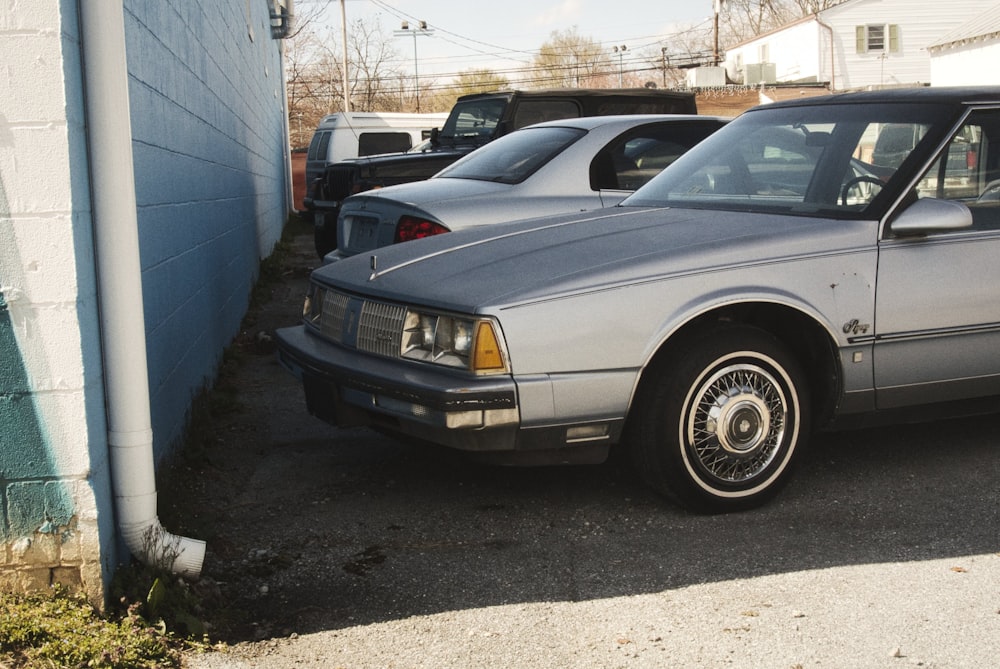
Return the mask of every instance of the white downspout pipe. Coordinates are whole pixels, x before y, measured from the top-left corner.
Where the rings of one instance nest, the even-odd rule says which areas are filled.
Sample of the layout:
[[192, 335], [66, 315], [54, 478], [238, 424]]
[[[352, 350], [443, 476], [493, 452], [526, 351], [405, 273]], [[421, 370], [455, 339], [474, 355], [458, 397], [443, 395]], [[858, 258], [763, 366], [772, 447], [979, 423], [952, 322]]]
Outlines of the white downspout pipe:
[[822, 21], [818, 12], [816, 18], [817, 24], [829, 33], [830, 45], [830, 92], [834, 92], [837, 90], [836, 85], [836, 77], [835, 60], [836, 56], [835, 51], [835, 34], [833, 28]]
[[193, 579], [200, 575], [206, 543], [170, 534], [163, 529], [156, 513], [156, 492], [141, 279], [126, 60], [123, 5], [121, 0], [79, 0], [90, 169], [92, 209], [95, 240], [111, 471], [119, 530], [128, 549], [145, 564], [166, 569]]

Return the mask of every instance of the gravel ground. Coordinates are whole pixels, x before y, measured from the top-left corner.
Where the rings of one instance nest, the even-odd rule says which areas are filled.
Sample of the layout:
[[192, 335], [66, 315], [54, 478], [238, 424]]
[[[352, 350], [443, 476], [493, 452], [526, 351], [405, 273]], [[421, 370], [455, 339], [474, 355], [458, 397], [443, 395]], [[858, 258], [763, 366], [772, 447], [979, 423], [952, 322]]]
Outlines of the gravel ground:
[[308, 235], [298, 237], [281, 281], [240, 339], [238, 360], [219, 382], [238, 398], [238, 408], [214, 419], [203, 452], [177, 466], [160, 495], [167, 528], [209, 542], [203, 579], [193, 587], [206, 598], [205, 617], [223, 650], [185, 656], [187, 669], [263, 667], [518, 669], [650, 667], [1000, 667], [1000, 452], [992, 418], [817, 436], [787, 491], [762, 510], [725, 516], [697, 516], [680, 511], [644, 488], [621, 463], [575, 468], [513, 469], [478, 466], [448, 452], [396, 442], [366, 430], [337, 430], [306, 414], [299, 385], [275, 363], [269, 334], [296, 321], [313, 255]]
[[1000, 650], [1000, 615], [997, 592], [1000, 575], [1000, 556], [990, 555], [915, 563], [854, 566], [700, 585], [643, 595], [578, 602], [536, 602], [439, 613], [235, 646], [227, 652], [189, 658], [191, 667], [206, 669], [249, 667], [387, 667], [492, 669], [496, 667], [548, 668], [561, 667], [626, 668], [701, 667], [873, 667], [996, 667]]

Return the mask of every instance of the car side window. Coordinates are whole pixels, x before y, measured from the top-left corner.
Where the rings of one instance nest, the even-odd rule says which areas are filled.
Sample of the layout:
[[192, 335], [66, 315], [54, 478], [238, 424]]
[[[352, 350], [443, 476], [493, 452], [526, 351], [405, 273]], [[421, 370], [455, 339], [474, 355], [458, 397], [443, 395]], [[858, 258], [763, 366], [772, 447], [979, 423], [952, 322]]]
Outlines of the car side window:
[[930, 125], [919, 123], [876, 123], [866, 124], [857, 141], [847, 173], [842, 180], [839, 201], [843, 207], [861, 209], [868, 206], [882, 191], [884, 187], [927, 134]]
[[310, 143], [306, 159], [312, 161], [317, 160], [325, 160], [327, 156], [327, 150], [331, 133], [330, 131], [321, 131], [315, 133]]
[[591, 164], [590, 176], [592, 190], [637, 190], [700, 141], [709, 135], [716, 128], [703, 125], [673, 123], [666, 127], [651, 127], [637, 129], [617, 138], [597, 154]]
[[359, 137], [358, 156], [375, 155], [385, 153], [404, 152], [410, 149], [412, 145], [412, 138], [408, 132], [362, 132]]
[[968, 119], [953, 136], [916, 187], [917, 196], [963, 201], [972, 211], [974, 229], [1000, 230], [1000, 110], [980, 110], [971, 114]]
[[512, 129], [517, 129], [540, 122], [580, 117], [582, 113], [579, 104], [572, 100], [529, 100], [520, 101], [515, 111]]

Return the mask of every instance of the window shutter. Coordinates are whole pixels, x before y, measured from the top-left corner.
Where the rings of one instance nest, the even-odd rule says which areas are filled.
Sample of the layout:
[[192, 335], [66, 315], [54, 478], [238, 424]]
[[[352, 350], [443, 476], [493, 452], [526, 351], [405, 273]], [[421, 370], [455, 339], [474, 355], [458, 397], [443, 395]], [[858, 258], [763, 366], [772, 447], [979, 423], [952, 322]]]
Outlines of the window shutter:
[[866, 52], [866, 42], [865, 35], [866, 33], [865, 26], [856, 26], [856, 51], [858, 54], [862, 54]]
[[888, 25], [889, 33], [889, 51], [893, 53], [898, 53], [900, 50], [899, 35], [899, 26], [894, 24]]

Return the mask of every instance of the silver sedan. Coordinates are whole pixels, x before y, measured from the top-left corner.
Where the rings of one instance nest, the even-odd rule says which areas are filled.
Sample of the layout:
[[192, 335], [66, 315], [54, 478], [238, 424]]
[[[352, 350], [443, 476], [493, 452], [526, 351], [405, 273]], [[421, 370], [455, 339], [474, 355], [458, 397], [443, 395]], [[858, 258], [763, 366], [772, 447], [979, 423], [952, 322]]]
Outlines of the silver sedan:
[[596, 209], [616, 205], [686, 151], [726, 123], [724, 119], [705, 116], [673, 115], [636, 115], [576, 118], [544, 123], [518, 130], [476, 150], [428, 180], [392, 186], [348, 197], [343, 203], [338, 221], [338, 238], [343, 241], [330, 260], [365, 252], [374, 248], [469, 227], [559, 213]]
[[715, 512], [749, 508], [771, 498], [787, 481], [812, 429], [1000, 409], [1000, 205], [995, 196], [1000, 170], [1000, 89], [918, 89], [845, 94], [777, 103], [750, 110], [687, 153], [616, 208], [466, 230], [378, 250], [315, 270], [303, 325], [278, 331], [280, 360], [303, 380], [308, 411], [336, 425], [371, 425], [512, 463], [598, 462], [614, 448], [626, 448], [649, 484], [688, 508]]

